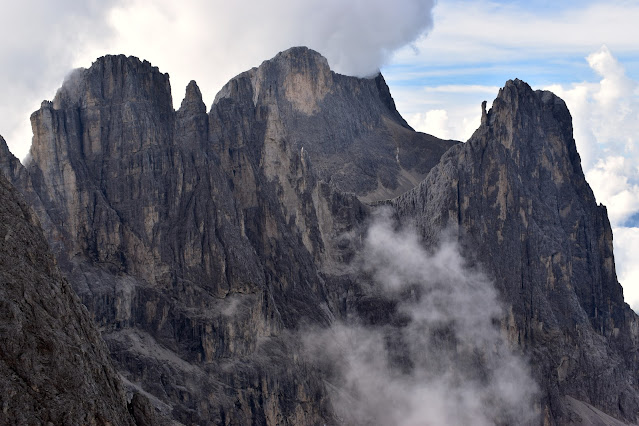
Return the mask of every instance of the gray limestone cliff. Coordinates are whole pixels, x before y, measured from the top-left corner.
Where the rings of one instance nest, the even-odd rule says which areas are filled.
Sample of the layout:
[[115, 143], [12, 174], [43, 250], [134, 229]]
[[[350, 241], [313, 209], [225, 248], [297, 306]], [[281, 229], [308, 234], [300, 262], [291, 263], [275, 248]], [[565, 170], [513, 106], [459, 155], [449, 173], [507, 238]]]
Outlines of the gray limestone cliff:
[[[34, 135], [25, 196], [33, 198], [64, 271], [101, 329], [115, 363], [130, 388], [150, 394], [157, 407], [182, 422], [240, 424], [249, 422], [303, 424], [331, 421], [332, 415], [323, 385], [314, 368], [299, 360], [289, 332], [307, 324], [326, 325], [344, 313], [344, 298], [353, 284], [339, 272], [354, 249], [336, 238], [358, 224], [368, 208], [359, 200], [378, 194], [395, 195], [414, 185], [452, 143], [413, 132], [398, 114], [381, 76], [365, 80], [335, 75], [318, 53], [297, 47], [228, 82], [208, 114], [195, 81], [190, 83], [179, 111], [173, 111], [168, 76], [146, 62], [122, 56], [105, 56], [88, 69], [75, 70], [52, 100], [31, 116]], [[365, 171], [361, 183], [350, 180]], [[348, 140], [347, 152], [338, 152]]]
[[22, 192], [39, 217], [61, 269], [99, 326], [114, 364], [129, 392], [146, 395], [158, 410], [185, 424], [332, 424], [344, 421], [336, 415], [327, 378], [334, 372], [304, 356], [300, 334], [341, 322], [389, 325], [400, 334], [407, 321], [396, 312], [395, 301], [370, 292], [369, 278], [354, 266], [367, 224], [377, 203], [392, 206], [399, 221], [415, 223], [427, 248], [436, 246], [442, 233], [457, 236], [467, 257], [493, 279], [506, 312], [500, 326], [513, 351], [527, 357], [541, 392], [536, 403], [542, 425], [579, 423], [587, 417], [608, 416], [635, 423], [639, 409], [636, 369], [637, 317], [625, 304], [615, 276], [611, 233], [604, 207], [597, 206], [579, 165], [568, 111], [562, 101], [548, 92], [533, 92], [523, 81], [508, 82], [468, 143], [441, 140], [412, 130], [400, 116], [382, 76], [364, 80], [333, 73], [322, 56], [307, 48], [293, 48], [232, 79], [221, 89], [208, 113], [196, 82], [190, 82], [180, 108], [174, 112], [168, 76], [145, 61], [123, 56], [106, 56], [70, 75], [51, 103], [46, 101], [31, 117], [34, 137], [28, 164], [24, 168], [0, 148], [0, 168]]
[[451, 148], [419, 186], [390, 202], [403, 220], [410, 219], [416, 223], [426, 241], [433, 244], [445, 228], [465, 245], [467, 255], [482, 265], [495, 281], [509, 315], [502, 320], [502, 329], [513, 346], [529, 356], [534, 375], [545, 393], [541, 401], [545, 424], [579, 424], [567, 396], [592, 405], [617, 418], [635, 423], [639, 414], [639, 394], [637, 384], [637, 315], [624, 303], [622, 289], [616, 278], [612, 247], [612, 234], [605, 207], [597, 204], [582, 171], [572, 132], [571, 116], [564, 102], [550, 92], [534, 91], [523, 81], [508, 81], [487, 113], [484, 106], [482, 124], [467, 143]]

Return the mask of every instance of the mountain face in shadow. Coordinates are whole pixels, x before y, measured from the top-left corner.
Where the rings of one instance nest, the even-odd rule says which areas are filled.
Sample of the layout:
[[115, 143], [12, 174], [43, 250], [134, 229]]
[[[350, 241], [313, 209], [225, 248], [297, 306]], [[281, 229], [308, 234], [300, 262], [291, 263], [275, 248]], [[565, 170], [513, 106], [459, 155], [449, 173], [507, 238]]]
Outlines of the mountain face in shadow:
[[[636, 366], [637, 317], [624, 302], [614, 269], [611, 231], [604, 206], [597, 206], [582, 171], [572, 135], [571, 117], [564, 103], [550, 92], [536, 92], [519, 80], [507, 82], [469, 142], [444, 141], [412, 130], [399, 114], [382, 76], [364, 80], [333, 73], [322, 55], [305, 48], [292, 48], [227, 82], [208, 112], [196, 83], [190, 82], [180, 108], [174, 112], [168, 76], [147, 62], [124, 56], [104, 56], [87, 69], [74, 70], [54, 97], [31, 116], [34, 137], [29, 161], [24, 168], [0, 143], [0, 169], [31, 205], [62, 271], [100, 330], [112, 362], [129, 394], [146, 395], [159, 414], [185, 424], [303, 424], [380, 423], [380, 418], [350, 415], [342, 409], [368, 399], [363, 390], [347, 380], [344, 365], [376, 366], [343, 362], [368, 354], [348, 351], [348, 339], [332, 350], [342, 331], [364, 330], [380, 338], [381, 365], [406, 388], [446, 377], [440, 370], [471, 369], [473, 374], [459, 378], [475, 382], [483, 405], [505, 393], [494, 391], [497, 361], [515, 359], [531, 391], [498, 414], [483, 413], [488, 424], [580, 424], [589, 408], [623, 422], [636, 422], [639, 406]], [[371, 237], [381, 209], [395, 230], [411, 228], [416, 244], [408, 254], [400, 245], [392, 256], [405, 258], [424, 248], [420, 264], [432, 262], [445, 241], [454, 242], [466, 263], [463, 269], [480, 271], [491, 297], [470, 305], [452, 305], [453, 314], [436, 324], [421, 322], [425, 313], [439, 310], [429, 304], [437, 287], [455, 285], [454, 273], [443, 280], [422, 271], [391, 292], [379, 274], [392, 260], [370, 265]], [[454, 312], [476, 308], [492, 334], [489, 340], [468, 337]], [[419, 330], [452, 364], [434, 364], [434, 353], [409, 350]], [[527, 418], [516, 418], [512, 406], [526, 404]]]
[[[0, 414], [0, 422], [4, 424], [49, 424], [126, 425], [143, 424], [144, 418], [140, 413], [133, 414], [133, 405], [128, 408], [123, 386], [110, 361], [107, 349], [89, 314], [58, 268], [34, 213], [19, 194], [4, 177], [0, 175], [0, 294], [1, 315], [0, 336], [0, 401], [3, 408]], [[153, 417], [153, 411], [145, 397], [136, 394], [136, 409], [147, 409]]]

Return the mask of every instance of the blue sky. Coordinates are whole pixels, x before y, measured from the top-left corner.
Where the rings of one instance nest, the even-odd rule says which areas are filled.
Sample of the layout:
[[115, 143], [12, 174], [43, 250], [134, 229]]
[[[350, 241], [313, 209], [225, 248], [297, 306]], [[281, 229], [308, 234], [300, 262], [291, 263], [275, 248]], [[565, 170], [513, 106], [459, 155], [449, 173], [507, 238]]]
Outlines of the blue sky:
[[396, 84], [408, 84], [402, 75], [408, 72], [425, 74], [431, 85], [458, 84], [500, 85], [514, 75], [535, 85], [564, 83], [592, 79], [593, 75], [584, 58], [602, 45], [607, 45], [625, 66], [628, 73], [635, 76], [639, 69], [639, 60], [635, 29], [639, 3], [635, 1], [516, 1], [439, 1], [434, 9], [434, 27], [427, 36], [414, 43], [420, 53], [411, 55], [407, 48], [382, 70]]
[[31, 131], [28, 117], [44, 99], [51, 99], [71, 68], [88, 66], [98, 57], [108, 53], [122, 53], [146, 59], [171, 75], [174, 103], [178, 107], [188, 81], [196, 79], [209, 106], [225, 81], [294, 45], [306, 45], [323, 53], [335, 71], [358, 76], [372, 75], [381, 67], [400, 112], [414, 128], [445, 138], [466, 140], [479, 124], [481, 101], [490, 103], [507, 80], [518, 77], [537, 89], [551, 89], [566, 101], [574, 118], [575, 137], [586, 176], [599, 202], [606, 203], [614, 230], [617, 271], [628, 301], [635, 309], [639, 309], [639, 263], [635, 259], [639, 246], [639, 0], [554, 1], [416, 0], [273, 0], [266, 2], [226, 2], [219, 0], [108, 0], [79, 3], [73, 0], [58, 0], [54, 6], [44, 0], [26, 0], [3, 5], [3, 24], [0, 29], [0, 131], [17, 157], [24, 158], [30, 145]]

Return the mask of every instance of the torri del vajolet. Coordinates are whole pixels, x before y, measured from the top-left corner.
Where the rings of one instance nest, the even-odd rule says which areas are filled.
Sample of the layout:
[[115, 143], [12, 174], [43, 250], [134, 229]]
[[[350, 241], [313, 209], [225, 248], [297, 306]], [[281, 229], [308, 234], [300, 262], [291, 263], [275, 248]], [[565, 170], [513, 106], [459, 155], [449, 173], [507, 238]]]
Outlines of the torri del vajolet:
[[146, 61], [120, 55], [99, 57], [90, 68], [72, 71], [54, 97], [31, 115], [33, 141], [28, 158], [20, 164], [0, 138], [0, 424], [155, 425], [617, 425], [637, 423], [639, 414], [639, 319], [626, 303], [615, 273], [611, 229], [604, 206], [598, 205], [584, 176], [566, 103], [549, 91], [534, 91], [522, 80], [507, 81], [494, 101], [481, 105], [482, 123], [467, 142], [444, 140], [414, 131], [400, 115], [382, 75], [362, 79], [334, 73], [319, 52], [296, 46], [231, 79], [219, 92], [208, 111], [196, 82], [190, 82], [180, 108], [174, 111], [168, 75]]

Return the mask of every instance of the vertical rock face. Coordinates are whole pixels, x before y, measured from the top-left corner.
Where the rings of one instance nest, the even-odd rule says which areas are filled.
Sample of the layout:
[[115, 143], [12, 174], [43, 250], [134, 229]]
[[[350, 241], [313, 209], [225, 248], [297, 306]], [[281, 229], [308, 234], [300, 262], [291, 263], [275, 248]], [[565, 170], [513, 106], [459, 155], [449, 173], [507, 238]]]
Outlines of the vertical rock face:
[[[255, 400], [260, 375], [267, 375], [256, 361], [246, 360], [252, 367], [245, 373], [220, 370], [220, 360], [252, 356], [256, 352], [258, 339], [278, 332], [282, 326], [281, 314], [273, 304], [260, 258], [242, 228], [241, 216], [219, 159], [208, 143], [207, 120], [197, 85], [191, 84], [182, 108], [176, 114], [172, 109], [168, 77], [145, 62], [121, 56], [101, 58], [89, 70], [78, 70], [65, 83], [52, 103], [45, 103], [32, 117], [34, 140], [29, 170], [54, 227], [51, 238], [61, 240], [59, 258], [80, 296], [101, 326], [115, 361], [132, 388], [140, 387], [159, 398], [156, 403], [184, 422], [239, 422], [265, 415], [266, 408]], [[275, 227], [284, 225], [271, 218]], [[279, 392], [275, 383], [272, 392]]]
[[264, 149], [272, 153], [274, 141], [285, 141], [292, 149], [308, 151], [317, 176], [343, 192], [353, 192], [366, 202], [396, 196], [415, 186], [426, 174], [446, 149], [453, 145], [453, 141], [443, 141], [426, 134], [414, 132], [399, 114], [381, 74], [373, 79], [362, 79], [335, 74], [331, 71], [325, 58], [310, 49], [299, 47], [284, 51], [262, 65], [232, 79], [217, 95], [211, 114], [215, 118], [217, 111], [224, 111], [230, 103], [244, 103], [245, 111], [255, 109], [258, 118], [267, 111]]
[[296, 341], [286, 336], [303, 324], [325, 325], [345, 312], [344, 298], [352, 284], [342, 277], [343, 261], [352, 256], [353, 247], [335, 238], [357, 226], [368, 210], [359, 200], [395, 195], [414, 185], [453, 143], [413, 132], [399, 115], [382, 78], [363, 80], [334, 74], [319, 53], [297, 47], [230, 81], [221, 91], [208, 115], [196, 82], [189, 83], [180, 110], [173, 112], [168, 77], [146, 62], [122, 56], [101, 57], [89, 68], [74, 71], [50, 103], [46, 101], [31, 117], [34, 135], [25, 194], [31, 194], [64, 271], [101, 328], [114, 360], [129, 388], [148, 392], [157, 406], [182, 422], [244, 424], [248, 422], [310, 424], [332, 419], [323, 385], [314, 368], [298, 360]]
[[530, 358], [537, 380], [546, 392], [542, 404], [548, 424], [565, 424], [574, 419], [563, 398], [567, 394], [626, 421], [636, 422], [639, 411], [639, 396], [636, 377], [637, 317], [623, 301], [622, 289], [616, 279], [612, 248], [612, 234], [605, 208], [597, 205], [583, 174], [572, 134], [571, 118], [564, 102], [549, 92], [534, 91], [524, 82], [517, 80], [507, 83], [484, 118], [480, 127], [466, 144], [455, 147], [446, 153], [424, 182], [392, 202], [400, 217], [415, 220], [427, 241], [435, 241], [443, 228], [452, 230], [495, 280], [508, 313], [501, 326], [514, 347], [520, 347]]
[[0, 173], [0, 403], [0, 424], [74, 424], [97, 425], [134, 425], [135, 421], [128, 411], [123, 389], [109, 358], [106, 348], [87, 311], [57, 267], [35, 215], [17, 192]]
[[[179, 111], [173, 111], [168, 76], [146, 62], [123, 56], [100, 57], [90, 69], [74, 71], [55, 97], [31, 116], [34, 136], [30, 163], [23, 169], [0, 143], [0, 167], [20, 189], [38, 214], [64, 273], [99, 325], [114, 362], [128, 389], [149, 396], [156, 408], [187, 424], [339, 424], [328, 396], [327, 371], [301, 357], [300, 330], [350, 318], [362, 324], [404, 326], [405, 320], [393, 303], [365, 294], [370, 282], [350, 263], [360, 246], [361, 234], [373, 203], [391, 204], [401, 221], [416, 223], [426, 245], [433, 247], [444, 232], [458, 236], [468, 256], [494, 280], [507, 313], [500, 326], [514, 350], [526, 354], [541, 389], [539, 408], [544, 424], [576, 424], [592, 406], [623, 421], [636, 421], [639, 410], [636, 373], [637, 317], [625, 304], [615, 276], [610, 229], [604, 207], [597, 206], [583, 175], [572, 136], [571, 119], [563, 101], [548, 92], [534, 92], [523, 81], [508, 82], [468, 144], [444, 141], [413, 131], [399, 115], [383, 78], [360, 79], [334, 74], [320, 55], [306, 48], [293, 48], [232, 79], [218, 94], [208, 115], [196, 82], [189, 83]], [[149, 412], [136, 396], [130, 410], [142, 419]]]

